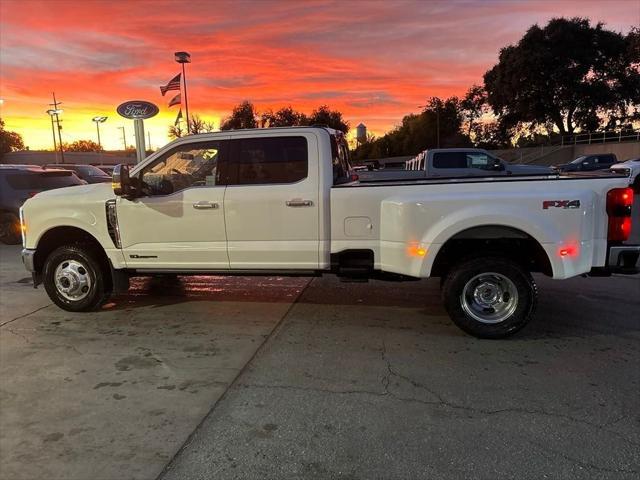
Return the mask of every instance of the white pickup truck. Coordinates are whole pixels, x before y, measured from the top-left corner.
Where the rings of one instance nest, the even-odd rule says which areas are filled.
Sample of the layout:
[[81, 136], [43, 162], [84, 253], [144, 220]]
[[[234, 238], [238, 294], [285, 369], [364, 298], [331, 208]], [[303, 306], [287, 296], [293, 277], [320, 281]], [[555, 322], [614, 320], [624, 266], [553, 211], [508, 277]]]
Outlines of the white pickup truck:
[[114, 172], [113, 185], [94, 184], [42, 192], [27, 201], [21, 211], [24, 265], [33, 275], [36, 287], [41, 281], [53, 302], [68, 311], [87, 311], [101, 306], [112, 292], [127, 290], [129, 277], [160, 274], [311, 275], [334, 273], [346, 280], [386, 279], [398, 281], [441, 276], [443, 301], [452, 320], [465, 331], [479, 337], [495, 338], [510, 335], [526, 325], [535, 310], [537, 291], [531, 272], [540, 272], [560, 280], [584, 274], [638, 273], [640, 246], [625, 245], [631, 226], [632, 192], [625, 177], [611, 173], [586, 176], [540, 176], [426, 180], [362, 183], [350, 172], [347, 146], [340, 132], [318, 126], [229, 131], [189, 136], [173, 141], [132, 169], [119, 165]]
[[378, 180], [403, 180], [433, 178], [437, 177], [444, 178], [451, 178], [475, 176], [503, 176], [528, 174], [533, 175], [547, 174], [551, 175], [555, 173], [551, 166], [511, 164], [494, 156], [485, 150], [476, 148], [443, 148], [425, 150], [411, 159], [405, 162], [404, 169], [385, 169], [377, 171], [364, 171], [359, 174], [361, 181]]

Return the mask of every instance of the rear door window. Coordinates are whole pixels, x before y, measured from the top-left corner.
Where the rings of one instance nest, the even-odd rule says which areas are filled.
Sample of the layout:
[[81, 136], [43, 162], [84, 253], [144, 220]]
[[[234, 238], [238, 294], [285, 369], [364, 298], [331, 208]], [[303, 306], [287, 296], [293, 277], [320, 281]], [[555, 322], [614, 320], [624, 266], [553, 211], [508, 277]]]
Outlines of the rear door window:
[[335, 146], [335, 149], [333, 161], [333, 184], [335, 185], [348, 182], [351, 180], [351, 167], [349, 159], [348, 147], [345, 140], [341, 137], [332, 136], [332, 142]]
[[600, 156], [596, 157], [596, 161], [599, 166], [612, 164], [614, 161], [613, 157], [610, 155], [602, 155], [604, 156]]
[[308, 174], [308, 149], [306, 137], [298, 136], [284, 137], [252, 138], [231, 140], [229, 155], [231, 174], [229, 185], [249, 185], [282, 184], [296, 183], [306, 178]]

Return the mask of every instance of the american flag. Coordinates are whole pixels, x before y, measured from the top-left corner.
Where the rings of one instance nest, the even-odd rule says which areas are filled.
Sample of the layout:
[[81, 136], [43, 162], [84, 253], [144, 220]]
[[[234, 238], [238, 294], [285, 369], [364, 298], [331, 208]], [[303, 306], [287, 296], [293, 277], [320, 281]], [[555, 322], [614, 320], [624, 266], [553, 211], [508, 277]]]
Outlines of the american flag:
[[179, 73], [179, 74], [169, 81], [167, 85], [163, 86], [160, 87], [160, 90], [163, 97], [167, 91], [172, 90], [180, 90], [181, 84], [181, 73]]
[[174, 105], [181, 104], [181, 94], [179, 93], [170, 101], [168, 106], [170, 107]]

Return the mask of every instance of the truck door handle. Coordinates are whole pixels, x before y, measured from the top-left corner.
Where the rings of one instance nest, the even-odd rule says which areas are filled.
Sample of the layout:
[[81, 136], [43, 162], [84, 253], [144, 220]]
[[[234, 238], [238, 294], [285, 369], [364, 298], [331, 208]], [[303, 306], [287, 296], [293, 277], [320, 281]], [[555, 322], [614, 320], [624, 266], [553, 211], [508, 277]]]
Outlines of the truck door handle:
[[200, 201], [198, 202], [193, 204], [193, 208], [198, 209], [218, 209], [219, 207], [218, 203], [205, 201]]
[[313, 206], [313, 202], [311, 200], [293, 199], [285, 202], [288, 207], [309, 207]]

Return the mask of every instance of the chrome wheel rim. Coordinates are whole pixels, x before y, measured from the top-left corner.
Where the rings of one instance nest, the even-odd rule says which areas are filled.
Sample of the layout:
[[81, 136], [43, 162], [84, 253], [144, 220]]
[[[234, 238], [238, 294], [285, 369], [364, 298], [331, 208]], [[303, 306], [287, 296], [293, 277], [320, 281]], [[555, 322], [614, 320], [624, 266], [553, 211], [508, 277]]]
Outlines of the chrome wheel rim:
[[89, 270], [82, 262], [75, 260], [65, 260], [58, 265], [54, 274], [55, 285], [57, 290], [61, 296], [68, 300], [75, 301], [80, 301], [89, 295], [93, 282]]
[[499, 273], [489, 272], [477, 275], [469, 280], [465, 285], [460, 299], [463, 310], [470, 316], [481, 323], [490, 324], [496, 324], [504, 321], [514, 313], [518, 304], [518, 293], [515, 284], [507, 277]]

